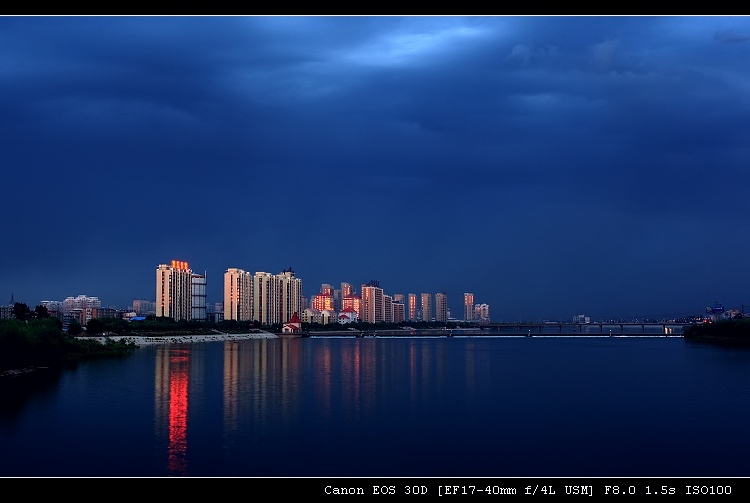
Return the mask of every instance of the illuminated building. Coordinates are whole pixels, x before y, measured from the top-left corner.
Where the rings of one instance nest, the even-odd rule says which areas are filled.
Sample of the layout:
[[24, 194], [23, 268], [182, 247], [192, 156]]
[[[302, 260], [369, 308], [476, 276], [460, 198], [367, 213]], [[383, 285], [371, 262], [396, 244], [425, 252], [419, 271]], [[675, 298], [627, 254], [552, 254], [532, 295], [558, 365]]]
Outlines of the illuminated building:
[[238, 268], [228, 268], [224, 275], [224, 320], [253, 321], [253, 274]]
[[361, 321], [369, 323], [376, 323], [385, 321], [384, 302], [384, 294], [377, 281], [371, 281], [370, 283], [362, 285], [361, 294], [361, 308], [359, 315]]
[[412, 321], [417, 321], [417, 310], [418, 312], [417, 303], [417, 298], [416, 294], [410, 293], [408, 295], [408, 319]]
[[352, 307], [346, 307], [339, 313], [338, 320], [340, 324], [356, 322], [358, 319], [357, 314]]
[[391, 296], [383, 294], [383, 321], [389, 323], [393, 323], [393, 301]]
[[475, 319], [478, 319], [483, 322], [490, 322], [489, 309], [489, 304], [475, 304]]
[[426, 321], [428, 322], [432, 320], [432, 307], [431, 294], [427, 293], [422, 293], [421, 296], [422, 321]]
[[170, 265], [160, 264], [156, 271], [156, 316], [171, 318], [176, 321], [183, 320], [190, 320], [192, 313], [192, 272], [189, 268], [187, 262], [172, 260]]
[[405, 320], [405, 306], [402, 300], [397, 302], [393, 302], [393, 323], [399, 323]]
[[320, 311], [325, 310], [334, 310], [334, 301], [331, 295], [325, 293], [321, 293], [312, 296], [311, 301], [311, 307], [316, 310]]
[[351, 284], [344, 282], [342, 282], [340, 286], [341, 286], [341, 295], [342, 299], [353, 294], [355, 292], [353, 292]]
[[464, 321], [470, 321], [475, 319], [474, 314], [474, 293], [464, 293]]
[[280, 322], [279, 293], [278, 280], [276, 276], [266, 272], [256, 272], [254, 276], [253, 287], [253, 315], [254, 319], [264, 325], [270, 325]]
[[357, 293], [352, 293], [342, 298], [342, 311], [346, 311], [348, 309], [352, 309], [355, 313], [358, 319], [361, 311], [361, 297]]
[[280, 305], [279, 322], [286, 323], [303, 310], [302, 295], [302, 279], [295, 277], [293, 270], [290, 268], [277, 275], [277, 285], [280, 290], [279, 299]]
[[444, 292], [435, 294], [435, 317], [436, 321], [441, 322], [446, 322], [448, 319], [447, 296]]

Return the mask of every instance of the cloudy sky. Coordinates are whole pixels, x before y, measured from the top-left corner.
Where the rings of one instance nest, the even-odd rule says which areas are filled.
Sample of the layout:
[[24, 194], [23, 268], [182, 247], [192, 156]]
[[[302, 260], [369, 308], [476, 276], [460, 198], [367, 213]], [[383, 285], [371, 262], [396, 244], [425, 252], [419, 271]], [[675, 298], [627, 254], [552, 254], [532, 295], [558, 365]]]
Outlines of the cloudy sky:
[[469, 291], [500, 321], [564, 319], [583, 313], [596, 319], [699, 314], [716, 301], [737, 309], [750, 298], [750, 17], [245, 17], [0, 17], [0, 151], [3, 225], [0, 258], [0, 302], [14, 298], [30, 305], [82, 294], [99, 297], [105, 305], [127, 307], [134, 298], [154, 299], [156, 265], [178, 258], [208, 276], [208, 302], [222, 301], [223, 272], [230, 267], [277, 273], [292, 266], [308, 297], [324, 283], [360, 285], [375, 278], [388, 294], [446, 291], [453, 316], [460, 316], [463, 293]]

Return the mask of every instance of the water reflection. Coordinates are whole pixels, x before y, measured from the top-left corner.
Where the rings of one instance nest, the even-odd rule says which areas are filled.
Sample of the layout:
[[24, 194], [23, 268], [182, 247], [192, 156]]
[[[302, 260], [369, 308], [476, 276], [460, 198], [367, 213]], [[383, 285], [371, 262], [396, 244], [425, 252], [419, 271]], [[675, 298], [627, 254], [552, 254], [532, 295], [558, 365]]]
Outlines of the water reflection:
[[187, 437], [190, 367], [190, 358], [191, 352], [189, 348], [181, 348], [164, 347], [156, 349], [155, 387], [155, 415], [157, 431], [157, 438], [167, 438], [167, 474], [172, 475], [188, 475], [187, 458]]
[[[650, 389], [645, 369], [633, 377], [628, 369], [612, 375], [610, 358], [624, 359], [623, 350], [639, 343], [634, 340], [602, 338], [559, 340], [552, 338], [457, 338], [450, 339], [360, 338], [263, 339], [159, 349], [156, 354], [156, 414], [163, 464], [168, 475], [213, 476], [345, 476], [399, 474], [471, 473], [481, 466], [481, 474], [519, 473], [538, 462], [525, 451], [524, 428], [565, 450], [595, 430], [605, 437], [617, 415], [643, 400], [643, 393], [632, 399], [621, 382], [640, 383], [632, 388]], [[503, 449], [515, 453], [519, 466], [496, 455]], [[642, 351], [625, 352], [646, 366]], [[562, 413], [567, 403], [577, 403], [576, 410]], [[588, 400], [597, 405], [581, 416]], [[662, 401], [660, 388], [654, 388], [656, 402]], [[553, 425], [545, 421], [552, 413], [557, 419]], [[612, 402], [611, 393], [618, 393], [618, 402]]]

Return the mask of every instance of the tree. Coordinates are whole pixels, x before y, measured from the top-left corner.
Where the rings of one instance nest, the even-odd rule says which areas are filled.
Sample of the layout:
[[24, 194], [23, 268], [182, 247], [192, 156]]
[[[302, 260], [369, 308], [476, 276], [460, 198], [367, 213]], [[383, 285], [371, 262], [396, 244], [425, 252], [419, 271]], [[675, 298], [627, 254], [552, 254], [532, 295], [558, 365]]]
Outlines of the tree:
[[33, 313], [33, 317], [39, 319], [47, 318], [50, 316], [47, 307], [42, 305], [37, 305], [34, 310]]
[[83, 328], [79, 322], [75, 320], [74, 320], [69, 323], [68, 333], [75, 336], [81, 334], [83, 330]]
[[13, 307], [12, 310], [14, 316], [17, 320], [24, 321], [28, 320], [31, 316], [31, 312], [28, 306], [24, 303], [16, 302]]
[[90, 335], [99, 334], [105, 331], [105, 323], [101, 320], [97, 318], [92, 318], [87, 322], [86, 327], [87, 333]]

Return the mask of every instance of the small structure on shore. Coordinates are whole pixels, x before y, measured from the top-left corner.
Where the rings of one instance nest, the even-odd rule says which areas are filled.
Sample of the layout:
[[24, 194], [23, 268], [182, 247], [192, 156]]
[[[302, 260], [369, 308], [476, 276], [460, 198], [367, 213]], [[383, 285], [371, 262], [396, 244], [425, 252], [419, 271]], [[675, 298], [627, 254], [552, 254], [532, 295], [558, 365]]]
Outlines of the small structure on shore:
[[295, 311], [289, 321], [283, 324], [282, 331], [283, 334], [301, 335], [302, 333], [301, 321], [296, 311]]

